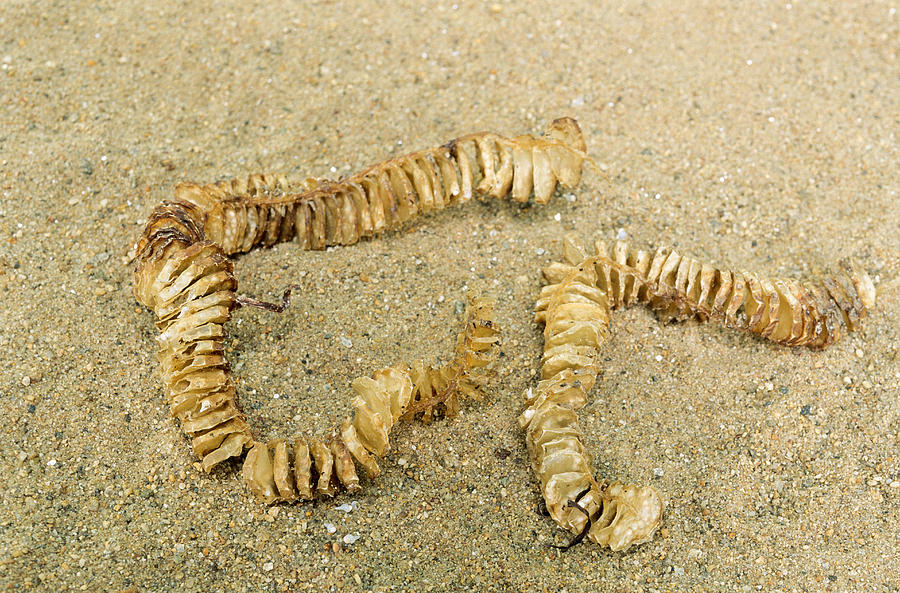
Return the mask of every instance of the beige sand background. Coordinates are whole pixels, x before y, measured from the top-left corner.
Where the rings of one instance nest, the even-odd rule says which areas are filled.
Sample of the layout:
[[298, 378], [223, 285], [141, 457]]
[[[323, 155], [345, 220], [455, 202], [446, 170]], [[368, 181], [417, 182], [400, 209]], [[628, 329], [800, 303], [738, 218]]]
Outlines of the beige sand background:
[[[0, 492], [0, 586], [12, 591], [879, 591], [900, 591], [900, 442], [898, 133], [900, 129], [900, 16], [895, 2], [576, 2], [420, 3], [246, 2], [42, 2], [6, 2], [0, 9]], [[384, 158], [485, 128], [507, 134], [536, 133], [561, 114], [577, 117], [609, 180], [588, 174], [584, 185], [542, 208], [477, 202], [418, 220], [408, 231], [325, 253], [303, 253], [290, 244], [240, 257], [236, 264], [241, 292], [272, 299], [292, 281], [307, 287], [283, 316], [243, 309], [234, 315], [230, 353], [245, 410], [263, 438], [327, 426], [348, 408], [350, 379], [380, 366], [449, 353], [460, 319], [457, 304], [473, 291], [495, 294], [506, 341], [489, 400], [466, 405], [456, 421], [402, 427], [381, 478], [360, 496], [269, 510], [249, 497], [232, 466], [208, 476], [196, 472], [186, 440], [164, 406], [154, 360], [154, 319], [133, 301], [126, 255], [150, 211], [182, 179], [209, 181], [261, 171], [337, 177]], [[516, 422], [522, 392], [533, 380], [542, 341], [529, 313], [540, 286], [539, 267], [559, 255], [560, 237], [571, 231], [651, 245], [666, 243], [720, 264], [778, 275], [812, 276], [847, 255], [859, 258], [875, 278], [881, 301], [863, 330], [824, 352], [793, 351], [697, 322], [662, 326], [644, 309], [615, 314], [604, 376], [581, 415], [599, 476], [655, 485], [667, 502], [664, 528], [651, 542], [622, 554], [583, 544], [563, 554], [546, 546], [569, 538], [536, 509], [539, 498]]]

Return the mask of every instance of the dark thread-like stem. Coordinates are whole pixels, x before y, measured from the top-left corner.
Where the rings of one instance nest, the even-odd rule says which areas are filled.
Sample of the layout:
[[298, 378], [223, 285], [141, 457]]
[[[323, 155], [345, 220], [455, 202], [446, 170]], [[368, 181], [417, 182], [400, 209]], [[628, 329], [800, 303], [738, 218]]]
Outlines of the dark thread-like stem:
[[564, 545], [558, 545], [550, 544], [551, 547], [564, 551], [566, 551], [582, 542], [589, 532], [592, 526], [592, 521], [589, 512], [573, 500], [569, 500], [567, 506], [575, 508], [583, 513], [587, 517], [587, 521], [581, 532], [570, 542]]
[[292, 290], [302, 288], [301, 284], [294, 284], [287, 287], [282, 296], [281, 304], [258, 300], [245, 295], [238, 295], [236, 298], [237, 307], [252, 307], [276, 313], [283, 313], [290, 305]]
[[575, 500], [571, 499], [567, 501], [567, 506], [578, 510], [584, 514], [587, 520], [586, 524], [582, 530], [572, 541], [565, 545], [548, 544], [548, 546], [559, 550], [566, 551], [578, 544], [582, 542], [589, 532], [592, 526], [592, 519], [587, 510], [576, 502], [576, 500], [581, 498], [589, 492], [590, 492], [590, 488], [588, 488], [578, 494]]

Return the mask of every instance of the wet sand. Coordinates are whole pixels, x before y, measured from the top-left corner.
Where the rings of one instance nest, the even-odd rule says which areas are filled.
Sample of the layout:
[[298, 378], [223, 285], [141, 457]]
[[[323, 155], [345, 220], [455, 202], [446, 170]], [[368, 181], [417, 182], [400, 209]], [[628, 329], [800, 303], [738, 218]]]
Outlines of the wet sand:
[[[535, 3], [394, 5], [387, 11], [373, 3], [218, 3], [211, 10], [173, 3], [7, 3], [0, 13], [0, 404], [0, 588], [19, 591], [850, 591], [900, 591], [900, 384], [898, 149], [900, 16], [890, 2], [706, 4], [681, 9], [664, 2], [578, 3], [549, 8]], [[478, 202], [420, 218], [403, 232], [322, 253], [302, 252], [292, 243], [237, 258], [239, 291], [270, 300], [295, 281], [307, 287], [283, 316], [241, 309], [230, 324], [229, 352], [243, 407], [262, 438], [329, 426], [349, 409], [349, 380], [400, 360], [434, 359], [451, 351], [467, 293], [493, 293], [506, 340], [488, 400], [466, 403], [456, 420], [401, 426], [381, 477], [360, 495], [269, 509], [253, 500], [238, 478], [237, 463], [204, 476], [164, 403], [156, 368], [153, 316], [133, 300], [127, 255], [151, 209], [183, 179], [205, 182], [263, 171], [335, 178], [382, 159], [487, 128], [508, 135], [537, 132], [563, 114], [577, 118], [607, 179], [588, 173], [582, 186], [540, 207]], [[859, 259], [874, 277], [880, 300], [862, 329], [823, 352], [795, 351], [699, 322], [663, 325], [642, 308], [616, 313], [602, 378], [580, 416], [599, 477], [653, 485], [667, 502], [662, 530], [648, 543], [619, 554], [584, 543], [565, 553], [547, 547], [570, 537], [537, 511], [539, 498], [516, 419], [540, 359], [541, 335], [531, 316], [543, 265], [560, 256], [561, 236], [570, 231], [645, 245], [667, 244], [724, 266], [799, 277], [823, 273], [845, 255]]]

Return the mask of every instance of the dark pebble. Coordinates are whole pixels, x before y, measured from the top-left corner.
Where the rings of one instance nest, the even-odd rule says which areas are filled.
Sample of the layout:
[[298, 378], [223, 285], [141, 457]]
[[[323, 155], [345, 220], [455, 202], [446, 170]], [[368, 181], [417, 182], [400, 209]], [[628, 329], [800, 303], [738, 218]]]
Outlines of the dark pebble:
[[811, 413], [811, 405], [807, 404], [807, 405], [802, 406], [800, 410], [800, 414], [803, 416], [809, 416]]
[[81, 171], [83, 175], [88, 176], [92, 175], [93, 169], [91, 162], [87, 158], [83, 158], [81, 162]]

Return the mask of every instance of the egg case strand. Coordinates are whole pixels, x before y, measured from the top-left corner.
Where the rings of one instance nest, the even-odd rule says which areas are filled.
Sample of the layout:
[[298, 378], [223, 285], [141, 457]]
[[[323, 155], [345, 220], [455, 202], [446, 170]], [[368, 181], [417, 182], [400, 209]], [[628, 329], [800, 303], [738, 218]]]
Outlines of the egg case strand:
[[586, 533], [590, 540], [618, 551], [649, 540], [662, 519], [662, 501], [653, 487], [595, 481], [590, 453], [585, 448], [576, 413], [583, 407], [599, 373], [598, 354], [609, 338], [609, 301], [605, 292], [597, 287], [594, 260], [586, 258], [583, 246], [572, 236], [564, 240], [566, 262], [552, 265], [553, 277], [543, 289], [535, 308], [535, 320], [544, 325], [544, 342], [540, 379], [536, 388], [527, 390], [524, 396], [525, 409], [519, 419], [534, 470], [549, 514], [562, 527], [574, 533]]
[[458, 337], [453, 360], [442, 366], [430, 367], [419, 361], [410, 366], [400, 365], [379, 370], [370, 377], [360, 377], [352, 382], [354, 415], [346, 418], [324, 438], [299, 436], [290, 441], [276, 439], [266, 443], [254, 442], [244, 462], [242, 474], [251, 492], [267, 504], [311, 499], [319, 495], [332, 496], [340, 490], [355, 492], [361, 489], [355, 463], [363, 467], [368, 478], [375, 478], [380, 472], [376, 458], [383, 457], [390, 448], [389, 433], [399, 419], [411, 419], [420, 413], [431, 420], [440, 406], [444, 416], [451, 417], [459, 410], [459, 394], [480, 399], [486, 376], [484, 371], [496, 358], [499, 333], [493, 318], [493, 300], [478, 297], [469, 304], [464, 328]]
[[591, 255], [577, 236], [570, 233], [563, 240], [565, 262], [550, 263], [543, 271], [547, 282], [535, 305], [536, 321], [545, 324], [541, 379], [536, 389], [525, 392], [525, 411], [519, 419], [550, 516], [573, 533], [586, 533], [590, 539], [618, 550], [648, 540], [662, 516], [662, 506], [657, 493], [650, 487], [597, 484], [592, 475], [589, 454], [584, 450], [576, 413], [584, 404], [598, 373], [596, 362], [598, 350], [608, 339], [609, 310], [643, 302], [664, 320], [696, 317], [753, 333], [782, 345], [821, 349], [837, 341], [845, 332], [857, 329], [876, 299], [873, 284], [861, 266], [847, 259], [839, 263], [843, 274], [815, 280], [771, 279], [752, 272], [734, 272], [718, 269], [664, 247], [652, 252], [632, 249], [621, 240], [611, 248], [603, 240], [596, 240]]
[[[668, 247], [660, 247], [654, 251], [634, 248], [624, 241], [617, 241], [611, 246], [598, 239], [594, 245], [594, 260], [598, 287], [607, 293], [611, 308], [615, 309], [640, 303], [650, 306], [663, 321], [695, 318], [751, 333], [781, 345], [822, 349], [832, 344], [849, 331], [855, 331], [875, 303], [875, 289], [866, 271], [852, 259], [841, 259], [837, 273], [814, 279], [775, 278], [750, 271], [734, 271], [716, 267], [679, 253]], [[551, 278], [563, 274], [563, 270], [551, 271]]]
[[[179, 183], [173, 199], [162, 202], [151, 214], [135, 249], [134, 296], [157, 315], [159, 361], [166, 400], [173, 415], [178, 417], [204, 472], [256, 445], [251, 429], [237, 404], [237, 394], [224, 352], [225, 324], [238, 304], [237, 287], [228, 255], [294, 238], [305, 249], [321, 249], [396, 229], [420, 212], [438, 209], [482, 195], [526, 201], [532, 194], [536, 202], [546, 202], [559, 183], [571, 187], [580, 181], [585, 145], [578, 123], [569, 118], [554, 120], [543, 137], [520, 136], [510, 139], [491, 133], [469, 134], [442, 146], [389, 160], [340, 181], [307, 180], [295, 185], [282, 176], [262, 175], [205, 185]], [[439, 384], [442, 379], [421, 367], [411, 371], [418, 381]], [[323, 447], [313, 446], [310, 451], [324, 473], [327, 463]], [[456, 399], [450, 392], [440, 404], [452, 412]], [[428, 420], [434, 412], [427, 406], [417, 410]], [[467, 386], [464, 380], [458, 387], [463, 393]]]

